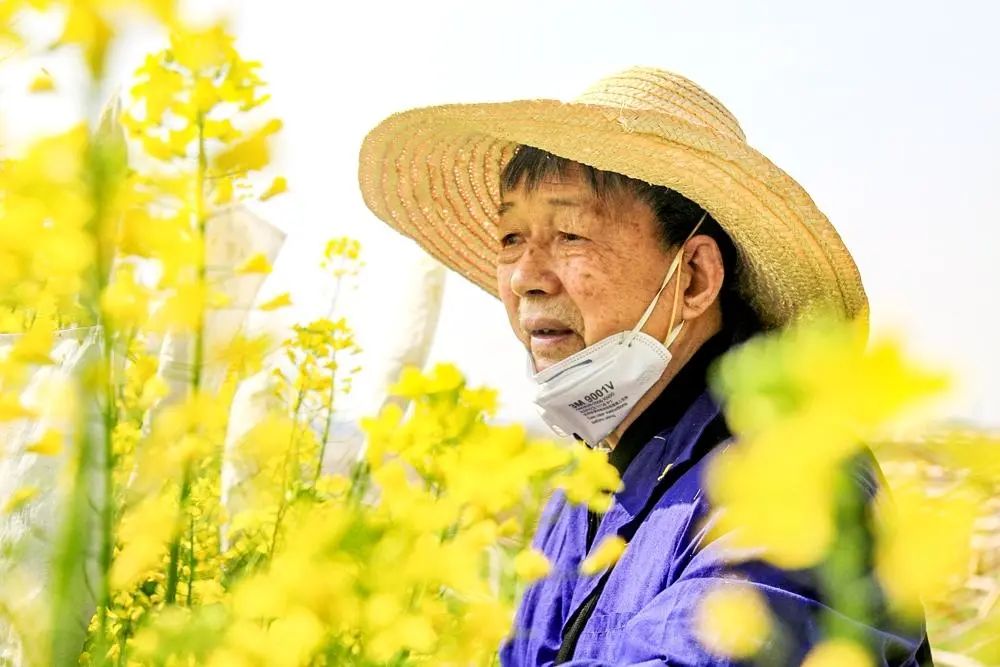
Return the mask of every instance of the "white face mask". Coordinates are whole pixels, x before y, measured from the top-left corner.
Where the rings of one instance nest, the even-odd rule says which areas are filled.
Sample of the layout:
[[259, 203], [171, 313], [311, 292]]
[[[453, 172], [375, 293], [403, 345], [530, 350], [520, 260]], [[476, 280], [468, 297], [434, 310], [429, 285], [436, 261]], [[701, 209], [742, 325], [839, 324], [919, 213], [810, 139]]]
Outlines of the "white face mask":
[[[641, 331], [652, 313], [664, 289], [679, 267], [683, 254], [683, 244], [674, 258], [658, 291], [635, 327], [631, 330], [611, 335], [540, 372], [536, 372], [530, 351], [528, 355], [529, 373], [537, 386], [534, 402], [543, 420], [560, 436], [574, 435], [593, 446], [609, 435], [625, 418], [642, 397], [661, 377], [672, 357], [669, 348], [683, 327], [683, 321], [672, 328], [680, 284], [678, 280], [671, 312], [671, 328], [664, 343]], [[689, 236], [693, 236], [704, 219], [704, 214]]]

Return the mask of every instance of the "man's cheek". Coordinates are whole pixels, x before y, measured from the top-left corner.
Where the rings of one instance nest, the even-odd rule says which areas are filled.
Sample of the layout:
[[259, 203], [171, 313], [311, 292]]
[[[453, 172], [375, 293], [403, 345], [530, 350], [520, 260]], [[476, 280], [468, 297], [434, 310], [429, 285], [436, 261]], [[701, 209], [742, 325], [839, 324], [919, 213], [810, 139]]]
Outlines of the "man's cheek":
[[584, 303], [591, 300], [600, 295], [601, 287], [601, 277], [597, 272], [590, 270], [578, 272], [568, 283], [570, 287], [568, 290], [572, 299], [577, 303]]

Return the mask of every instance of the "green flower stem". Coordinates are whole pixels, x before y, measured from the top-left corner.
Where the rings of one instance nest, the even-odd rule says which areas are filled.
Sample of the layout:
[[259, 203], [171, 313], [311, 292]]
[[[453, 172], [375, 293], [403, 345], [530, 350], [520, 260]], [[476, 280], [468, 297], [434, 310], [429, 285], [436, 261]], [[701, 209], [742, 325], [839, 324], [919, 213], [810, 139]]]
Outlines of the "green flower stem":
[[[268, 550], [268, 561], [272, 558], [275, 550], [281, 526], [287, 506], [286, 500], [290, 481], [290, 469], [293, 463], [292, 458], [293, 450], [297, 450], [298, 421], [305, 396], [304, 390], [300, 389], [297, 396], [292, 422], [292, 431], [289, 444], [283, 464], [283, 473], [281, 488], [281, 495]], [[295, 463], [299, 459], [295, 455]]]
[[[57, 666], [77, 666], [80, 647], [77, 629], [80, 606], [86, 598], [87, 588], [80, 571], [81, 565], [80, 555], [87, 553], [88, 541], [90, 533], [88, 511], [90, 507], [88, 495], [89, 470], [92, 463], [91, 454], [94, 448], [93, 434], [87, 429], [85, 419], [81, 418], [79, 425], [81, 434], [76, 443], [76, 458], [69, 464], [73, 466], [73, 479], [70, 493], [67, 499], [67, 508], [56, 549], [52, 585], [52, 626], [49, 664]], [[103, 657], [103, 635], [97, 648], [97, 655]]]
[[[332, 424], [336, 391], [336, 370], [332, 371], [330, 388], [325, 408], [327, 413], [322, 434], [313, 481], [312, 483], [314, 487], [320, 478], [328, 440]], [[333, 368], [336, 369], [336, 353], [332, 357]]]
[[[100, 364], [94, 376], [84, 378], [84, 382], [97, 381], [98, 387], [83, 387], [84, 395], [99, 395], [102, 433], [98, 435], [90, 431], [86, 414], [81, 416], [74, 475], [66, 523], [55, 555], [56, 565], [53, 586], [52, 664], [76, 664], [74, 656], [66, 652], [74, 648], [65, 635], [76, 623], [75, 616], [85, 599], [87, 586], [76, 581], [86, 574], [75, 570], [88, 567], [80, 555], [89, 552], [90, 518], [82, 514], [89, 506], [89, 490], [93, 474], [97, 474], [102, 496], [98, 516], [98, 590], [95, 598], [99, 631], [96, 652], [103, 661], [110, 600], [110, 574], [115, 538], [113, 433], [118, 419], [114, 388], [114, 353], [115, 331], [112, 323], [103, 317], [100, 299], [110, 280], [110, 270], [114, 257], [114, 247], [109, 241], [113, 236], [107, 226], [111, 215], [109, 204], [124, 173], [125, 165], [124, 146], [117, 139], [113, 110], [101, 119], [98, 133], [91, 136], [87, 145], [84, 165], [93, 209], [87, 228], [94, 247], [95, 259], [82, 296], [85, 308], [102, 331]], [[102, 463], [98, 471], [95, 458]], [[100, 447], [100, 456], [94, 456]]]
[[[336, 371], [334, 370], [331, 379], [331, 385], [326, 407], [327, 413], [315, 472], [313, 482], [314, 488], [320, 477], [328, 439], [332, 424], [336, 385]], [[335, 282], [334, 293], [329, 311], [331, 315], [335, 312], [337, 303], [339, 299], [343, 279], [338, 276]], [[335, 369], [336, 356], [335, 351], [332, 356], [333, 368]]]
[[193, 598], [193, 592], [196, 564], [194, 530], [194, 519], [193, 515], [189, 515], [189, 569], [187, 586], [186, 605], [191, 608]]
[[[198, 145], [198, 164], [196, 177], [195, 208], [198, 229], [199, 251], [197, 271], [199, 284], [205, 286], [207, 271], [205, 251], [207, 222], [205, 195], [207, 160], [204, 131], [204, 117], [200, 114], [197, 121]], [[194, 364], [193, 368], [192, 387], [195, 393], [200, 390], [203, 376], [205, 326], [205, 306], [203, 302], [198, 315], [198, 320], [195, 335]]]
[[868, 520], [865, 502], [852, 472], [859, 464], [860, 457], [847, 462], [838, 473], [835, 489], [836, 539], [823, 563], [819, 566], [819, 575], [823, 591], [833, 612], [825, 615], [822, 621], [825, 637], [848, 639], [869, 650], [864, 633], [859, 629], [871, 624], [875, 594], [872, 570], [873, 566], [872, 539], [866, 532]]
[[[165, 596], [165, 604], [175, 604], [179, 573], [181, 538], [179, 534], [171, 542], [169, 552], [169, 558]], [[179, 509], [183, 512], [191, 492], [191, 464], [189, 463], [185, 468], [179, 498]]]
[[[199, 283], [204, 285], [207, 272], [205, 252], [205, 242], [207, 222], [205, 191], [207, 164], [204, 130], [204, 117], [200, 114], [197, 120], [198, 140], [197, 170], [195, 188], [195, 212], [200, 243], [197, 271]], [[197, 394], [201, 387], [203, 378], [205, 306], [201, 304], [195, 334], [193, 373], [190, 387], [192, 394]], [[181, 536], [179, 533], [170, 543], [165, 602], [173, 605], [176, 601], [176, 595], [179, 573]], [[179, 515], [183, 516], [186, 511], [193, 481], [193, 462], [187, 462], [184, 470], [179, 501]], [[193, 552], [193, 521], [188, 527], [189, 541], [192, 547], [189, 563], [193, 574], [195, 563]]]

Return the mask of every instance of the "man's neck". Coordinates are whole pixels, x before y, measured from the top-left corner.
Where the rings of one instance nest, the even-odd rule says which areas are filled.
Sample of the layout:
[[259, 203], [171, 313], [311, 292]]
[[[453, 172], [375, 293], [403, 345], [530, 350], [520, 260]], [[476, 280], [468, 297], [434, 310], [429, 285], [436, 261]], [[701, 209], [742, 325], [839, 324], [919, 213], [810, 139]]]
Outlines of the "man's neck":
[[660, 379], [648, 390], [632, 409], [621, 423], [602, 443], [613, 450], [620, 442], [622, 437], [633, 423], [652, 405], [663, 392], [668, 390], [668, 386], [681, 372], [707, 341], [719, 332], [721, 327], [718, 323], [713, 326], [707, 327], [691, 326], [674, 341], [671, 360]]

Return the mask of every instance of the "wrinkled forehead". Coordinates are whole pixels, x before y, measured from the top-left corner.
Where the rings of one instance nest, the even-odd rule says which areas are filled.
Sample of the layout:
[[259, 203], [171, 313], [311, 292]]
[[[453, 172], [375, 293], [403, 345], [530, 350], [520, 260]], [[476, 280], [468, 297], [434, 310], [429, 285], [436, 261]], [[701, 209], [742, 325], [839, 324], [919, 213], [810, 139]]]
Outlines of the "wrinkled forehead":
[[592, 195], [603, 201], [609, 201], [612, 196], [636, 192], [631, 179], [620, 174], [605, 171], [529, 146], [520, 146], [503, 169], [500, 179], [500, 190], [502, 195], [515, 190], [521, 190], [526, 193], [531, 192], [542, 184], [567, 184], [571, 186], [586, 187]]
[[503, 194], [498, 212], [501, 224], [516, 219], [520, 220], [525, 216], [543, 215], [546, 220], [552, 215], [563, 213], [567, 215], [579, 216], [592, 221], [614, 221], [623, 215], [627, 208], [620, 196], [599, 196], [584, 178], [568, 176], [564, 177], [554, 175], [545, 177], [533, 184], [521, 183]]
[[565, 160], [547, 160], [543, 159], [524, 165], [510, 164], [501, 177], [501, 194], [516, 190], [530, 192], [542, 185], [567, 185], [586, 186], [593, 191], [591, 180], [588, 178], [587, 167], [576, 162]]
[[576, 163], [567, 163], [547, 171], [521, 174], [517, 179], [501, 189], [501, 217], [519, 204], [540, 204], [555, 208], [570, 207], [601, 217], [615, 218], [620, 213], [631, 211], [633, 206], [645, 203], [636, 194], [619, 183], [597, 182], [592, 178], [590, 168]]

